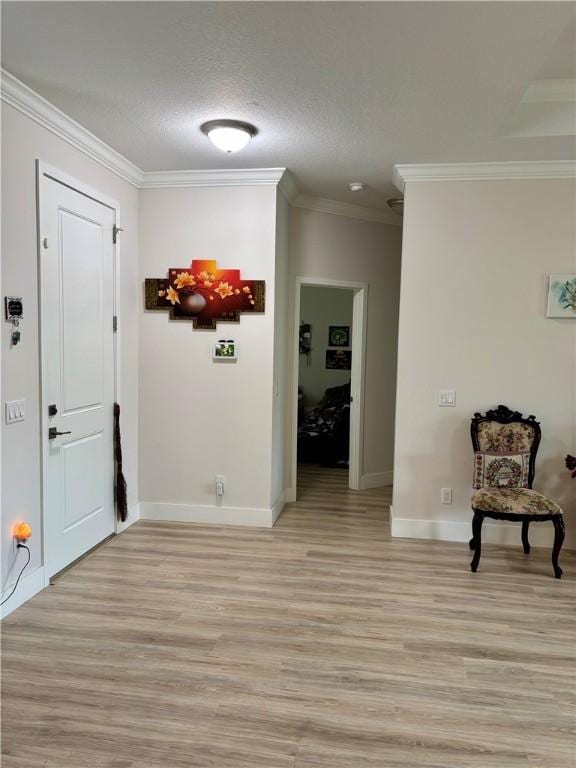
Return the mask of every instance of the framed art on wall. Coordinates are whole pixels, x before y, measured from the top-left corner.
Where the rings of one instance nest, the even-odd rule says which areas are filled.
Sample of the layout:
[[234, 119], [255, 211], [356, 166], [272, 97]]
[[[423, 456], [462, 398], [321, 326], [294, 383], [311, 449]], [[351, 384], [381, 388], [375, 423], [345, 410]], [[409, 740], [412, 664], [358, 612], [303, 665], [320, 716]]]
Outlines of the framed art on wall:
[[346, 347], [350, 346], [350, 326], [331, 325], [333, 326], [329, 326], [329, 335], [328, 346], [333, 347]]
[[576, 274], [550, 274], [549, 280], [547, 316], [551, 318], [576, 318]]
[[326, 352], [326, 363], [325, 365], [326, 369], [339, 370], [351, 370], [351, 364], [352, 354], [351, 350], [329, 349]]
[[213, 358], [215, 361], [224, 360], [233, 361], [237, 360], [237, 346], [235, 341], [230, 339], [226, 340], [222, 339], [214, 344], [213, 351]]
[[243, 313], [263, 313], [265, 309], [265, 282], [261, 280], [246, 279], [242, 278], [238, 269], [220, 269], [215, 260], [198, 260], [194, 259], [189, 267], [169, 268], [167, 278], [145, 278], [145, 309], [150, 310], [168, 310], [172, 319], [190, 320], [195, 329], [204, 329], [215, 330], [217, 322], [231, 322], [238, 323]]

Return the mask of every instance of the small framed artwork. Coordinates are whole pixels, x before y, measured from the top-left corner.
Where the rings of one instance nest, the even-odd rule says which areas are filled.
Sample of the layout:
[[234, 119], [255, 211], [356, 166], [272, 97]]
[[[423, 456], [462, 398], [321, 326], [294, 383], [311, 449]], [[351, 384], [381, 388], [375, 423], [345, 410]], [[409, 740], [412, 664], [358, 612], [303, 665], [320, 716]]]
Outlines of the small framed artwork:
[[237, 346], [235, 340], [220, 340], [214, 344], [213, 351], [213, 361], [237, 361]]
[[350, 346], [350, 326], [338, 326], [334, 325], [329, 327], [329, 335], [328, 346], [333, 347], [346, 347]]
[[551, 318], [576, 318], [576, 274], [551, 274], [549, 277], [547, 316]]
[[351, 370], [351, 365], [352, 353], [350, 350], [330, 349], [326, 351], [326, 369], [337, 370]]

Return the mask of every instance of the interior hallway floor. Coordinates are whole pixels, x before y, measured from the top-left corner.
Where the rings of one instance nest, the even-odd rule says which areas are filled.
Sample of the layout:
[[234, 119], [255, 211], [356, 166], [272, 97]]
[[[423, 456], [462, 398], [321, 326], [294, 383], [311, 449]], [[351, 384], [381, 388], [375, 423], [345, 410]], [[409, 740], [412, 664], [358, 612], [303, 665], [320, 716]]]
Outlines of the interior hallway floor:
[[139, 522], [72, 569], [63, 578], [8, 617], [2, 624], [3, 768], [505, 768], [574, 768], [575, 556], [563, 552], [564, 579], [553, 579], [549, 551], [537, 549], [527, 558], [519, 548], [485, 547], [478, 574], [471, 574], [467, 544], [390, 539], [388, 522], [389, 488], [354, 493], [346, 488], [346, 471], [303, 469], [300, 501], [287, 507], [274, 529]]

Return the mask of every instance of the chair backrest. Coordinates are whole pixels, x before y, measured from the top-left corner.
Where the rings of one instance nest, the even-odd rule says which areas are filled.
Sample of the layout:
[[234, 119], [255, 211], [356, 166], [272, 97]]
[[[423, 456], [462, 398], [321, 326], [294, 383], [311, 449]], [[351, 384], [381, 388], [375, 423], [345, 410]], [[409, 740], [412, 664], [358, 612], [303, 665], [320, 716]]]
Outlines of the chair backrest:
[[485, 415], [475, 413], [471, 423], [471, 435], [474, 451], [482, 451], [508, 453], [530, 453], [528, 487], [532, 487], [535, 471], [535, 460], [541, 437], [540, 425], [532, 414], [525, 418], [519, 411], [513, 411], [504, 405], [500, 405], [494, 410], [488, 410]]

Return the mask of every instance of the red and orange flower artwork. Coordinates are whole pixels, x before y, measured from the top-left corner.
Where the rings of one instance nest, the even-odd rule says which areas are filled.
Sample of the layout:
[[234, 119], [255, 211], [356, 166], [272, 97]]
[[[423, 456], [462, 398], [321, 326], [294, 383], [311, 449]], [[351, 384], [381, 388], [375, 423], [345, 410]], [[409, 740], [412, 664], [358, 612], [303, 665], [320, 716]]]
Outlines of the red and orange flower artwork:
[[147, 310], [169, 310], [174, 319], [191, 319], [194, 328], [216, 329], [216, 321], [239, 322], [241, 313], [250, 312], [265, 312], [265, 281], [241, 279], [239, 269], [219, 269], [215, 260], [193, 260], [189, 268], [169, 268], [167, 279], [150, 278], [145, 280], [145, 305]]

